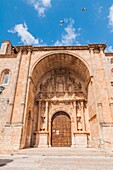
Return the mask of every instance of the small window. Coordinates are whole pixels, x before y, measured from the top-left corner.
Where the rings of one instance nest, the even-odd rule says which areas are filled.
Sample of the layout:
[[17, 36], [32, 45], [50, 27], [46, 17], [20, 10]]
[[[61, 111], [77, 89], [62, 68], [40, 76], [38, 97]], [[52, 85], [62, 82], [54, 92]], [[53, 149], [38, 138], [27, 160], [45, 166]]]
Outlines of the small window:
[[3, 81], [3, 84], [8, 84], [9, 77], [9, 73], [5, 73]]
[[1, 84], [7, 85], [9, 82], [9, 74], [10, 76], [9, 72], [11, 71], [7, 70], [5, 70], [2, 72], [1, 79]]

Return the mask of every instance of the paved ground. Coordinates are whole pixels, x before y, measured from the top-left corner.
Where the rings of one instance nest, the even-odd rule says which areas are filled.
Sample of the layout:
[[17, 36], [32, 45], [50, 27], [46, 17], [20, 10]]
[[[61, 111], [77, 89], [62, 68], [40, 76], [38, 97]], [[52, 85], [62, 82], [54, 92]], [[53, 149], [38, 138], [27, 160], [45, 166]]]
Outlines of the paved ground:
[[33, 148], [31, 149], [27, 149], [21, 150], [12, 154], [6, 155], [1, 154], [0, 157], [0, 170], [113, 170], [113, 151], [111, 150], [96, 149], [86, 148], [82, 149], [74, 148], [53, 148], [39, 149]]

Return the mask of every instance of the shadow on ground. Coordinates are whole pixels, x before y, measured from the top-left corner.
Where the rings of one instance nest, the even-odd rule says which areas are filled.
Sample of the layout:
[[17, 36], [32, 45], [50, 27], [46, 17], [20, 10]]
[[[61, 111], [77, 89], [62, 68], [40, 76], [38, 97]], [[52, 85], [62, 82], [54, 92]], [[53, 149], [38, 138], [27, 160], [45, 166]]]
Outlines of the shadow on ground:
[[10, 159], [0, 159], [0, 167], [4, 166], [8, 163], [12, 162], [14, 160]]

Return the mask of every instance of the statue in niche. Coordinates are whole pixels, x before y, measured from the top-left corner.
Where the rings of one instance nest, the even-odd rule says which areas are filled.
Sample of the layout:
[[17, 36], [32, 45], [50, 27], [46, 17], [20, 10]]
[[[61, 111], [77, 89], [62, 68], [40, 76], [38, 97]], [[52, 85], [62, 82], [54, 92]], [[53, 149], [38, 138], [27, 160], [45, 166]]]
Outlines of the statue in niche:
[[68, 92], [72, 92], [73, 90], [72, 89], [72, 85], [70, 83], [68, 86]]
[[77, 89], [77, 91], [82, 89], [82, 84], [79, 82], [74, 82], [76, 81], [73, 82], [74, 86], [74, 90], [76, 91]]
[[81, 108], [82, 110], [81, 106], [81, 102], [77, 102], [77, 107], [76, 105], [77, 109], [77, 127], [78, 131], [82, 131], [82, 127], [81, 114]]
[[51, 79], [50, 81], [49, 77], [45, 83], [46, 88], [50, 83]]
[[42, 104], [41, 107], [42, 105], [41, 110], [40, 123], [40, 131], [45, 131], [45, 118], [46, 118], [45, 114], [45, 110], [46, 106], [45, 107], [46, 103], [44, 102], [40, 103]]
[[78, 89], [78, 85], [77, 82], [74, 81], [73, 83], [74, 85], [74, 90], [76, 91]]
[[80, 117], [81, 119], [81, 110], [77, 110], [77, 118], [79, 118]]
[[46, 87], [44, 83], [44, 86], [41, 82], [40, 86], [40, 90], [41, 92], [46, 91]]
[[70, 81], [73, 83], [75, 83], [75, 79], [70, 77]]
[[40, 87], [40, 91], [43, 91], [43, 86], [41, 82]]
[[64, 92], [64, 87], [62, 79], [61, 81], [60, 79], [57, 85], [58, 87], [57, 88], [58, 92]]
[[80, 118], [77, 123], [78, 127], [78, 129], [77, 127], [78, 131], [82, 131], [82, 125], [81, 118]]
[[78, 117], [77, 120], [77, 127], [78, 131], [82, 131], [82, 126], [81, 117]]
[[82, 85], [79, 81], [78, 86], [79, 87], [77, 88], [82, 89]]
[[53, 88], [52, 83], [49, 83], [48, 87], [47, 85], [47, 91], [51, 93], [52, 91], [53, 93]]
[[45, 115], [41, 116], [40, 125], [40, 131], [45, 131], [45, 116], [43, 116]]
[[77, 110], [81, 111], [81, 102], [77, 102]]
[[[41, 109], [44, 114], [45, 112], [46, 106], [46, 102], [44, 101], [42, 102], [41, 103], [42, 109]], [[42, 113], [41, 115], [43, 115]]]

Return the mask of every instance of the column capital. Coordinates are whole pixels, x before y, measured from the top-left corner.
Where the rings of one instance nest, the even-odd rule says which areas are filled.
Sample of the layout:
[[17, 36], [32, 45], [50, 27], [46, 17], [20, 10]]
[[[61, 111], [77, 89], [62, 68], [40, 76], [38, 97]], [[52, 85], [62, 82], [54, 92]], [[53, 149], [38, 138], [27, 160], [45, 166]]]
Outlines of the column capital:
[[31, 48], [29, 48], [27, 49], [28, 53], [32, 53], [33, 49]]

